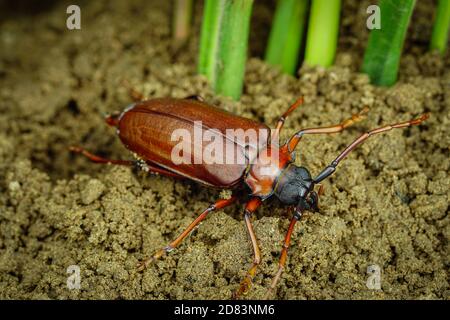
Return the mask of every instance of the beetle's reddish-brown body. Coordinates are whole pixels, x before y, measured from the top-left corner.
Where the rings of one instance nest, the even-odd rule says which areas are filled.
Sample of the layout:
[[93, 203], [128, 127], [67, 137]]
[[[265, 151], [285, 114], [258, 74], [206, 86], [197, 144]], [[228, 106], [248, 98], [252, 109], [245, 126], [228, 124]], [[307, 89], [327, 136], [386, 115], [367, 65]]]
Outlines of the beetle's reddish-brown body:
[[[202, 130], [214, 129], [217, 133], [217, 137], [223, 140], [223, 145], [230, 144], [234, 154], [246, 153], [246, 141], [231, 141], [227, 135], [225, 130], [234, 129], [254, 129], [266, 138], [259, 139], [260, 144], [251, 146], [252, 150], [262, 149], [267, 142], [269, 129], [266, 125], [249, 119], [237, 116], [223, 110], [194, 99], [183, 100], [166, 98], [149, 100], [137, 103], [122, 113], [118, 120], [118, 135], [126, 147], [142, 159], [174, 172], [182, 176], [210, 186], [221, 188], [231, 188], [240, 182], [246, 170], [246, 164], [197, 163], [193, 160], [190, 164], [184, 164], [174, 165], [171, 156], [172, 151], [178, 141], [172, 141], [172, 135], [175, 130], [185, 129], [194, 137], [194, 123], [201, 121]], [[195, 149], [195, 142], [193, 138], [191, 150]]]
[[[254, 256], [253, 263], [236, 294], [237, 297], [248, 290], [261, 259], [261, 255], [251, 221], [251, 215], [260, 206], [262, 202], [271, 196], [276, 195], [282, 203], [295, 208], [282, 248], [278, 270], [268, 292], [275, 288], [286, 263], [287, 252], [294, 226], [305, 211], [316, 211], [318, 207], [318, 195], [313, 188], [334, 172], [338, 164], [357, 146], [373, 135], [391, 130], [419, 124], [429, 117], [427, 113], [416, 119], [385, 126], [366, 132], [342, 151], [334, 161], [313, 178], [307, 169], [294, 164], [294, 149], [305, 134], [326, 134], [339, 132], [363, 118], [361, 113], [353, 116], [337, 125], [300, 130], [284, 144], [280, 145], [278, 139], [286, 117], [303, 102], [300, 98], [281, 117], [271, 135], [266, 125], [249, 119], [237, 116], [203, 102], [198, 99], [173, 99], [167, 98], [139, 101], [127, 108], [117, 117], [107, 117], [107, 123], [116, 127], [120, 138], [126, 147], [135, 154], [138, 160], [111, 160], [94, 155], [79, 147], [72, 147], [73, 151], [82, 153], [94, 162], [124, 165], [135, 165], [148, 171], [174, 177], [191, 179], [206, 185], [221, 188], [236, 188], [244, 183], [249, 189], [249, 199], [245, 205], [244, 219], [252, 244]], [[173, 163], [172, 152], [177, 142], [172, 139], [173, 131], [182, 129], [190, 135], [195, 135], [196, 122], [201, 122], [201, 131], [213, 129], [214, 138], [220, 140], [232, 150], [233, 154], [244, 153], [249, 161], [244, 163], [196, 163], [197, 153], [188, 155], [194, 160], [190, 163]], [[140, 263], [139, 268], [143, 269], [151, 262], [161, 257], [176, 247], [210, 212], [221, 209], [232, 204], [238, 199], [238, 195], [233, 192], [232, 198], [219, 200], [201, 213], [176, 239], [147, 259]], [[230, 139], [226, 133], [227, 129], [244, 130], [252, 129], [260, 133], [258, 141], [247, 141], [245, 137]], [[196, 143], [195, 139], [190, 142], [193, 151]]]

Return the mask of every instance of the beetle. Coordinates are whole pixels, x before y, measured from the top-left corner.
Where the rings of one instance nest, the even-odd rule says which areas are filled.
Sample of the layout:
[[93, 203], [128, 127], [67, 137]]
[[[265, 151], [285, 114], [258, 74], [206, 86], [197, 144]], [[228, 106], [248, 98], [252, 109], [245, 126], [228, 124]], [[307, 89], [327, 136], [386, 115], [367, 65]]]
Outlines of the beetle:
[[[143, 270], [150, 264], [178, 246], [183, 239], [212, 212], [229, 206], [237, 201], [239, 197], [238, 191], [243, 187], [248, 190], [248, 200], [245, 204], [244, 219], [253, 249], [253, 262], [233, 297], [237, 297], [247, 292], [256, 273], [257, 268], [261, 261], [261, 254], [252, 224], [252, 214], [268, 198], [275, 196], [293, 211], [292, 217], [283, 243], [278, 265], [278, 269], [267, 292], [266, 297], [275, 289], [285, 266], [287, 254], [295, 224], [300, 220], [306, 211], [314, 212], [318, 210], [318, 201], [322, 188], [315, 192], [315, 188], [323, 180], [333, 174], [340, 162], [356, 147], [372, 136], [397, 128], [402, 128], [420, 124], [428, 118], [430, 114], [424, 114], [413, 120], [387, 125], [371, 130], [363, 134], [344, 149], [333, 161], [314, 177], [306, 167], [294, 165], [296, 147], [304, 135], [337, 133], [364, 118], [367, 108], [336, 125], [303, 129], [297, 132], [283, 144], [278, 143], [279, 136], [288, 115], [303, 103], [303, 98], [298, 99], [279, 119], [275, 129], [267, 134], [258, 142], [252, 144], [245, 140], [229, 140], [225, 133], [226, 129], [251, 129], [261, 132], [270, 130], [265, 124], [233, 114], [209, 104], [199, 97], [193, 96], [184, 99], [160, 98], [146, 100], [135, 93], [135, 102], [119, 114], [107, 116], [105, 121], [116, 128], [118, 136], [127, 149], [135, 155], [136, 160], [112, 160], [95, 155], [80, 147], [70, 147], [73, 152], [80, 153], [94, 162], [99, 163], [135, 166], [145, 171], [172, 177], [189, 179], [207, 186], [234, 190], [230, 199], [220, 199], [206, 209], [175, 239], [148, 258], [138, 263], [137, 270]], [[196, 121], [202, 121], [202, 130], [214, 128], [216, 137], [226, 144], [232, 146], [232, 150], [245, 155], [246, 162], [238, 164], [197, 163], [187, 163], [175, 164], [172, 158], [172, 151], [175, 146], [172, 136], [174, 130], [181, 128], [190, 133], [194, 133]]]

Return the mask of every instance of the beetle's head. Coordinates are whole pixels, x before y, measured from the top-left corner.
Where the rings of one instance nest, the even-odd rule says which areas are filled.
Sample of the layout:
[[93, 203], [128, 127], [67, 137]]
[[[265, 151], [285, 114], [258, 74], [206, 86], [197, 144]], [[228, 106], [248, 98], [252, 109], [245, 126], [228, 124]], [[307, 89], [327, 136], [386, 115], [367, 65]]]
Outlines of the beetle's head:
[[297, 166], [291, 163], [283, 172], [279, 179], [275, 190], [275, 194], [279, 199], [282, 202], [287, 205], [296, 205], [298, 211], [302, 212], [305, 211], [318, 211], [318, 196], [314, 190], [314, 182], [309, 172], [306, 168]]

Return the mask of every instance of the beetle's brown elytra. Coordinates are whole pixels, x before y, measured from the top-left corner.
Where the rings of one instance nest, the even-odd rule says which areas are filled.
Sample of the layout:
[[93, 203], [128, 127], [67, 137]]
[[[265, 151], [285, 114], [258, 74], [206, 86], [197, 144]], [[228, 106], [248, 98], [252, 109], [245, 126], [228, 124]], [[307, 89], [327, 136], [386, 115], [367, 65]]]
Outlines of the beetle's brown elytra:
[[[143, 270], [153, 261], [160, 258], [173, 249], [211, 212], [222, 209], [236, 202], [239, 197], [236, 191], [242, 185], [248, 187], [250, 196], [244, 207], [244, 221], [252, 243], [254, 259], [250, 268], [233, 296], [238, 297], [248, 291], [261, 260], [257, 239], [251, 222], [252, 214], [266, 199], [274, 195], [284, 204], [294, 209], [290, 224], [282, 248], [278, 269], [265, 298], [268, 298], [280, 279], [286, 262], [291, 236], [296, 223], [306, 211], [314, 212], [318, 210], [318, 201], [322, 188], [316, 193], [313, 188], [333, 173], [340, 162], [354, 149], [371, 136], [391, 130], [420, 124], [428, 118], [430, 114], [424, 114], [418, 118], [373, 129], [363, 134], [347, 147], [326, 167], [313, 178], [307, 169], [294, 164], [294, 150], [304, 135], [337, 133], [363, 119], [367, 109], [336, 125], [325, 127], [303, 129], [294, 134], [286, 144], [280, 145], [277, 142], [287, 116], [303, 103], [303, 98], [298, 99], [280, 118], [274, 131], [257, 145], [259, 151], [252, 163], [236, 164], [183, 164], [175, 165], [171, 159], [171, 152], [175, 142], [171, 141], [171, 133], [174, 128], [182, 128], [190, 132], [194, 130], [194, 122], [201, 121], [206, 127], [214, 128], [223, 133], [228, 129], [253, 129], [257, 131], [265, 130], [269, 132], [266, 125], [253, 120], [237, 116], [206, 103], [197, 97], [190, 97], [185, 99], [164, 98], [138, 101], [127, 108], [118, 116], [110, 116], [105, 119], [107, 123], [116, 127], [119, 138], [130, 151], [137, 155], [139, 160], [110, 160], [95, 155], [79, 147], [71, 147], [72, 151], [82, 154], [94, 162], [143, 167], [146, 171], [172, 177], [190, 179], [205, 185], [225, 189], [233, 189], [233, 195], [228, 199], [219, 200], [207, 208], [172, 242], [138, 265], [138, 270]], [[242, 152], [247, 147], [241, 143], [235, 143], [233, 150]]]

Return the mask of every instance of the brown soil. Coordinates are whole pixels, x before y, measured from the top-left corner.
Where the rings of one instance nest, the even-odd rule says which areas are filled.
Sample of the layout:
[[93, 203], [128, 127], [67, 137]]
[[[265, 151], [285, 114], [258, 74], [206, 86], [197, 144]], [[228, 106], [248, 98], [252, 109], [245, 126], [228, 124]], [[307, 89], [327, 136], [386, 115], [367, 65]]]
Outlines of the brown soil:
[[[242, 204], [213, 214], [177, 249], [142, 273], [134, 271], [137, 261], [165, 244], [176, 235], [203, 209], [220, 196], [220, 192], [188, 182], [138, 173], [128, 168], [95, 165], [67, 151], [69, 145], [78, 144], [111, 158], [129, 158], [112, 129], [104, 124], [102, 114], [121, 109], [131, 102], [120, 82], [125, 78], [149, 97], [201, 95], [208, 101], [235, 113], [273, 124], [282, 111], [300, 95], [305, 95], [306, 103], [288, 119], [283, 139], [304, 127], [334, 124], [366, 105], [371, 108], [368, 119], [338, 135], [305, 137], [299, 147], [297, 161], [316, 173], [333, 159], [343, 147], [365, 130], [390, 122], [409, 119], [423, 112], [432, 112], [431, 118], [422, 126], [391, 132], [368, 141], [345, 160], [334, 176], [325, 182], [326, 193], [321, 199], [321, 211], [298, 224], [295, 230], [286, 270], [277, 291], [277, 299], [449, 299], [449, 255], [450, 219], [448, 215], [449, 192], [450, 58], [426, 52], [433, 11], [424, 2], [418, 3], [402, 61], [399, 83], [390, 89], [372, 87], [365, 75], [357, 73], [367, 35], [364, 26], [366, 1], [345, 1], [339, 50], [336, 65], [328, 70], [302, 67], [297, 78], [284, 75], [257, 58], [249, 59], [243, 98], [238, 102], [214, 95], [203, 78], [195, 71], [197, 36], [183, 50], [175, 52], [170, 41], [170, 1], [136, 1], [82, 1], [82, 31], [70, 31], [65, 28], [67, 3], [56, 2], [39, 11], [28, 12], [20, 0], [12, 10], [1, 10], [0, 37], [0, 299], [33, 299], [228, 299], [237, 287], [252, 259], [252, 251], [242, 220]], [[271, 200], [255, 214], [254, 225], [261, 247], [263, 260], [247, 298], [262, 298], [276, 268], [282, 240], [288, 224], [286, 209], [276, 200]], [[258, 2], [252, 24], [251, 54], [261, 56], [268, 30], [273, 4], [265, 5]], [[373, 263], [381, 267], [381, 291], [366, 288], [367, 267]], [[81, 290], [69, 290], [66, 284], [69, 265], [79, 265], [81, 272]], [[195, 21], [197, 35], [200, 17], [197, 13]]]

